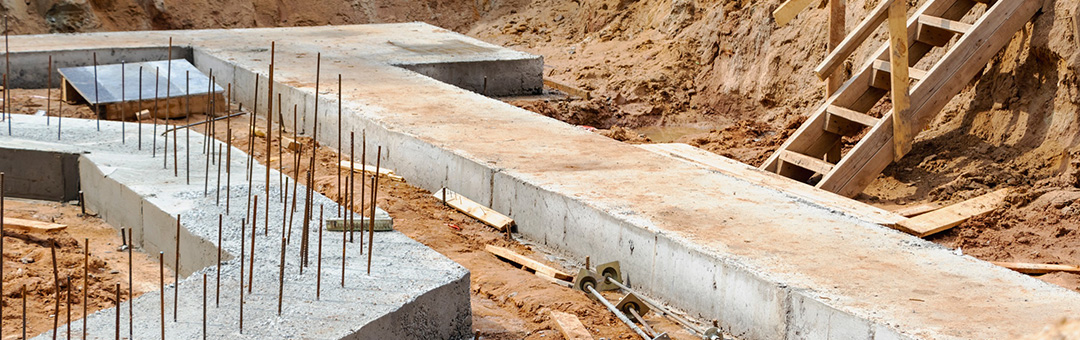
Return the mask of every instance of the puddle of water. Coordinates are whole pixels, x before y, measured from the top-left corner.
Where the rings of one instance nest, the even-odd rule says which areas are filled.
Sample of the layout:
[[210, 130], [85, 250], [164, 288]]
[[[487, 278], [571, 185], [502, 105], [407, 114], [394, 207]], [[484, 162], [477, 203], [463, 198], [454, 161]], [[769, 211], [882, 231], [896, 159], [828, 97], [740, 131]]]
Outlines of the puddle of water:
[[692, 134], [705, 133], [710, 131], [710, 129], [704, 128], [684, 126], [649, 126], [633, 129], [646, 136], [652, 141], [658, 143], [670, 143], [676, 141], [683, 136]]

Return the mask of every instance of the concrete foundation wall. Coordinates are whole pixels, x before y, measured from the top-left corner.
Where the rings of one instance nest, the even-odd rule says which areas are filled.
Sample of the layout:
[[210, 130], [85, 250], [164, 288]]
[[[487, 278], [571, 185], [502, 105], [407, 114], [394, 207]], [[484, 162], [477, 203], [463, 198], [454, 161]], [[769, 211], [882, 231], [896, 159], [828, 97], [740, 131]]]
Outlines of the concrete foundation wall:
[[[138, 62], [162, 60], [168, 59], [170, 49], [166, 46], [118, 48], [108, 47], [83, 49], [79, 48], [13, 53], [10, 57], [12, 74], [8, 80], [10, 88], [43, 88], [47, 87], [49, 58], [51, 55], [53, 63], [52, 82], [53, 87], [59, 87], [61, 83], [61, 77], [55, 69], [61, 68], [93, 65], [93, 57], [96, 52], [98, 65], [111, 64], [123, 62]], [[184, 46], [172, 46], [172, 53], [173, 59], [192, 59], [192, 48]], [[4, 62], [0, 57], [0, 69]]]
[[77, 165], [78, 155], [72, 153], [11, 148], [0, 148], [0, 172], [5, 173], [4, 193], [5, 197], [12, 197], [58, 201], [69, 201], [78, 199], [79, 181]]
[[412, 64], [404, 64], [399, 66], [412, 71], [461, 88], [487, 96], [507, 96], [541, 94], [543, 89], [543, 63], [542, 59], [515, 60], [494, 62], [489, 61]]

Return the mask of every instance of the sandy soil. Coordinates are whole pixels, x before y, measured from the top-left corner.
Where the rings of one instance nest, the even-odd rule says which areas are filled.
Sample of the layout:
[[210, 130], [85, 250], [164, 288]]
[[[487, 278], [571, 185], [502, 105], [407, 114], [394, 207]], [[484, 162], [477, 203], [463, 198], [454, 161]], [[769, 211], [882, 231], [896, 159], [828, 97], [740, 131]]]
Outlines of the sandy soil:
[[[83, 268], [85, 257], [84, 248], [89, 238], [90, 253], [88, 264], [89, 282], [87, 311], [91, 313], [115, 306], [115, 284], [121, 285], [121, 302], [129, 299], [129, 287], [135, 296], [159, 289], [160, 272], [157, 260], [137, 249], [131, 255], [134, 285], [128, 284], [128, 251], [120, 249], [123, 243], [117, 230], [95, 216], [82, 216], [80, 207], [63, 203], [7, 199], [3, 216], [64, 224], [69, 226], [64, 230], [44, 233], [15, 231], [10, 229], [4, 231], [3, 267], [3, 339], [21, 339], [22, 325], [22, 289], [26, 286], [27, 334], [33, 336], [52, 328], [57, 309], [50, 244], [55, 244], [61, 296], [60, 325], [67, 324], [67, 298], [71, 301], [71, 319], [80, 319], [83, 315]], [[166, 284], [172, 283], [172, 273], [166, 267]], [[67, 278], [71, 279], [71, 297], [68, 296]]]

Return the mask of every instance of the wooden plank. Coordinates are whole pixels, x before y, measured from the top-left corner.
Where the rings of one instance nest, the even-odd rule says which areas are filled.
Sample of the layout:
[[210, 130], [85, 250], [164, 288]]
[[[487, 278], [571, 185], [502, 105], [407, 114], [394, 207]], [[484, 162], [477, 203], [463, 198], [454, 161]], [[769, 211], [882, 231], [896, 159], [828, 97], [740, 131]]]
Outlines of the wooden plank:
[[[916, 68], [908, 67], [908, 77], [912, 79], [919, 80], [925, 79], [927, 75], [927, 71], [920, 69]], [[879, 60], [873, 60], [873, 66], [876, 71], [887, 73], [891, 73], [891, 68], [890, 62]]]
[[488, 225], [505, 232], [513, 223], [512, 219], [487, 207], [474, 202], [465, 197], [445, 188], [444, 188], [431, 195], [440, 200], [444, 199], [444, 191], [445, 195], [446, 204]]
[[548, 87], [552, 88], [565, 93], [570, 96], [582, 98], [586, 100], [590, 100], [590, 94], [586, 91], [579, 88], [564, 84], [548, 78], [543, 78], [543, 84]]
[[826, 125], [826, 130], [835, 133], [840, 129], [830, 126], [830, 124], [833, 120], [832, 116], [843, 118], [845, 120], [865, 126], [869, 127], [873, 127], [879, 122], [879, 118], [872, 117], [863, 113], [838, 106], [830, 105], [826, 111], [829, 116]]
[[[846, 0], [829, 0], [829, 32], [828, 51], [833, 52], [842, 43], [847, 34], [846, 29]], [[835, 93], [840, 88], [844, 81], [842, 70], [835, 70], [828, 78], [826, 86], [826, 98]]]
[[29, 232], [46, 232], [66, 229], [67, 225], [31, 220], [8, 217], [3, 217], [3, 224], [5, 228]]
[[558, 270], [552, 267], [532, 259], [519, 254], [509, 249], [492, 245], [486, 245], [485, 250], [492, 254], [530, 269], [537, 273], [557, 279], [565, 281], [569, 281], [573, 280], [573, 276]]
[[811, 5], [815, 1], [811, 0], [787, 0], [776, 9], [772, 13], [776, 22], [780, 26], [785, 26], [801, 12]]
[[965, 34], [971, 31], [972, 25], [961, 22], [928, 15], [922, 15], [918, 17], [918, 24], [936, 28], [957, 34]]
[[[927, 79], [920, 82], [913, 88], [911, 96], [914, 100], [907, 121], [913, 122], [912, 131], [919, 131], [961, 90], [966, 86], [974, 75], [985, 67], [986, 63], [1011, 39], [1014, 33], [1025, 25], [1040, 7], [1040, 2], [1036, 0], [998, 1], [975, 24], [972, 32], [962, 37], [928, 73]], [[859, 194], [893, 160], [891, 112], [883, 122], [869, 132], [836, 166], [834, 171], [819, 182], [817, 187], [849, 197]], [[927, 11], [926, 14], [937, 15], [938, 13]]]
[[894, 210], [892, 212], [905, 217], [912, 217], [924, 214], [933, 211], [937, 210], [945, 206], [939, 203], [926, 203], [913, 206], [910, 206]]
[[826, 79], [829, 75], [833, 74], [836, 70], [877, 28], [887, 17], [889, 8], [896, 0], [884, 0], [876, 6], [864, 20], [860, 22], [853, 32], [834, 50], [815, 68], [814, 73], [821, 79]]
[[1018, 272], [1026, 274], [1044, 274], [1054, 272], [1063, 272], [1076, 273], [1080, 274], [1080, 266], [1055, 264], [1026, 263], [1014, 262], [992, 262], [993, 264], [1017, 271]]
[[864, 203], [826, 191], [818, 189], [800, 182], [697, 148], [687, 144], [679, 143], [661, 143], [659, 144], [639, 144], [637, 147], [662, 155], [670, 157], [708, 169], [741, 179], [757, 185], [773, 188], [794, 196], [842, 211], [865, 220], [885, 226], [891, 226], [904, 219], [904, 217]]
[[987, 213], [999, 207], [1009, 193], [1009, 189], [1001, 189], [996, 191], [924, 214], [901, 221], [897, 225], [900, 229], [920, 237], [931, 235], [956, 226], [973, 217]]
[[576, 315], [553, 310], [550, 313], [551, 318], [555, 323], [556, 328], [557, 328], [566, 340], [593, 340], [593, 338]]
[[833, 165], [824, 161], [825, 160], [818, 159], [792, 151], [784, 150], [781, 153], [780, 158], [785, 162], [822, 174], [827, 174], [832, 170]]
[[351, 161], [344, 160], [339, 163], [339, 168], [356, 172], [362, 172], [368, 174], [373, 174], [377, 172], [380, 175], [396, 181], [404, 181], [403, 177], [396, 175], [393, 170], [382, 168], [377, 168], [373, 166], [351, 162]]
[[892, 108], [894, 152], [894, 161], [898, 161], [911, 150], [912, 141], [914, 137], [910, 123], [904, 120], [906, 111], [911, 107], [908, 72], [909, 62], [908, 48], [909, 48], [906, 20], [907, 13], [907, 1], [896, 1], [890, 6], [888, 24], [890, 35], [890, 44], [891, 92]]

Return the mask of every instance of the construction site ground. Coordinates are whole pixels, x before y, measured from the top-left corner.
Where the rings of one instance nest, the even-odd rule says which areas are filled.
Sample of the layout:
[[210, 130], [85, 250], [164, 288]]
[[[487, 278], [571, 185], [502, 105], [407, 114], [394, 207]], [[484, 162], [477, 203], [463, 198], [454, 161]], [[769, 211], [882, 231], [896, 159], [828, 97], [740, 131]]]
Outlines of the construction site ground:
[[[328, 0], [302, 6], [293, 1], [251, 1], [209, 6], [206, 1], [141, 4], [129, 0], [53, 13], [52, 21], [33, 7], [10, 9], [14, 33], [314, 25], [422, 20], [499, 45], [545, 56], [545, 77], [590, 92], [590, 100], [514, 100], [515, 105], [574, 124], [592, 126], [609, 137], [630, 142], [683, 142], [757, 166], [772, 153], [822, 100], [823, 85], [809, 69], [825, 56], [826, 8], [811, 8], [787, 26], [777, 27], [770, 14], [782, 0], [748, 0], [632, 2], [611, 0], [478, 2], [449, 0], [398, 5], [377, 1], [362, 4], [341, 0]], [[984, 260], [1072, 264], [1080, 263], [1080, 163], [1080, 121], [1076, 117], [1080, 103], [1080, 48], [1080, 5], [1073, 1], [1053, 0], [984, 70], [916, 139], [911, 153], [889, 167], [857, 200], [888, 209], [924, 204], [951, 204], [1006, 187], [1015, 188], [1004, 207], [929, 238], [935, 242]], [[556, 298], [522, 286], [539, 286], [557, 293], [564, 290], [509, 267], [479, 249], [486, 242], [508, 245], [501, 235], [444, 208], [420, 191], [397, 183], [387, 186], [385, 209], [401, 220], [399, 229], [472, 270], [475, 326], [483, 332], [489, 324], [493, 333], [551, 329], [546, 314], [538, 312]], [[626, 330], [599, 306], [566, 289], [567, 298], [589, 328], [621, 334]], [[44, 90], [15, 90], [14, 106], [29, 114], [44, 107]], [[1074, 290], [1080, 290], [1080, 274], [1053, 273], [1038, 278]], [[880, 1], [866, 0], [859, 6], [849, 4], [848, 30]], [[318, 189], [333, 198], [336, 178], [320, 177]], [[488, 266], [510, 272], [505, 276], [488, 276], [476, 271]], [[65, 106], [65, 115], [91, 116], [86, 108]], [[858, 63], [871, 51], [866, 47], [856, 52]], [[327, 158], [320, 164], [330, 171], [335, 165]], [[887, 35], [876, 34], [874, 39], [882, 42]], [[445, 224], [458, 224], [460, 232]]]
[[[634, 339], [633, 333], [602, 305], [590, 299], [583, 293], [548, 281], [498, 258], [483, 249], [490, 244], [507, 248], [572, 274], [583, 265], [584, 259], [567, 258], [519, 239], [508, 239], [507, 235], [443, 204], [428, 191], [410, 185], [406, 182], [384, 181], [380, 183], [378, 206], [388, 211], [394, 219], [395, 229], [435, 250], [467, 268], [471, 274], [471, 299], [473, 314], [473, 328], [485, 339], [557, 339], [562, 337], [550, 317], [551, 310], [575, 314], [594, 336], [612, 339]], [[91, 273], [105, 276], [100, 282], [90, 282], [90, 312], [113, 306], [115, 282], [127, 287], [125, 254], [118, 251], [120, 239], [116, 230], [93, 216], [81, 217], [78, 205], [55, 203], [29, 203], [19, 200], [8, 200], [8, 215], [67, 224], [66, 235], [55, 235], [65, 247], [59, 252], [61, 276], [70, 273], [81, 279], [82, 253], [73, 242], [88, 237], [94, 240], [110, 240], [101, 245], [91, 242]], [[10, 236], [5, 238], [6, 245], [20, 244], [3, 249], [9, 264], [4, 270], [17, 270], [14, 263], [29, 255], [36, 260], [30, 273], [23, 276], [5, 275], [5, 287], [20, 287], [29, 280], [28, 320], [32, 320], [28, 332], [31, 337], [52, 328], [53, 300], [45, 297], [53, 292], [47, 244], [12, 241]], [[334, 149], [322, 147], [316, 158], [315, 191], [343, 203], [337, 184], [338, 154]], [[156, 259], [136, 252], [135, 295], [157, 289], [158, 267]], [[5, 288], [4, 328], [5, 337], [18, 338], [21, 327], [21, 298], [16, 290]], [[32, 114], [45, 108], [46, 89], [12, 90], [14, 113]], [[232, 129], [234, 147], [249, 149], [248, 119], [246, 115], [217, 124], [214, 135], [224, 141], [227, 128]], [[643, 316], [657, 332], [666, 332], [674, 339], [692, 339], [697, 338], [670, 319], [651, 313]], [[285, 148], [284, 162], [272, 155], [272, 166], [293, 177], [296, 170], [293, 158], [296, 153]], [[63, 118], [93, 119], [93, 112], [86, 105], [64, 105]], [[254, 158], [264, 160], [267, 141], [262, 133], [256, 133]], [[204, 115], [176, 120], [158, 120], [161, 124], [182, 125], [203, 121]], [[300, 167], [300, 178], [307, 178], [309, 154], [304, 154]], [[310, 151], [310, 138], [298, 137], [306, 151]], [[276, 132], [270, 148], [276, 153], [280, 140]], [[622, 294], [606, 292], [610, 301], [616, 301]], [[363, 176], [354, 172], [356, 183], [365, 183]], [[152, 119], [144, 119], [143, 128], [151, 128]], [[172, 273], [166, 273], [166, 284], [171, 283]], [[207, 132], [202, 125], [195, 128], [198, 132]], [[53, 98], [58, 98], [59, 91], [54, 89]], [[259, 120], [258, 126], [266, 126], [265, 121]], [[370, 207], [370, 196], [363, 203]], [[359, 184], [355, 195], [360, 197]], [[341, 171], [344, 179], [349, 172]], [[363, 189], [370, 190], [370, 182]], [[357, 204], [353, 211], [361, 211]], [[349, 160], [347, 153], [341, 159]]]

